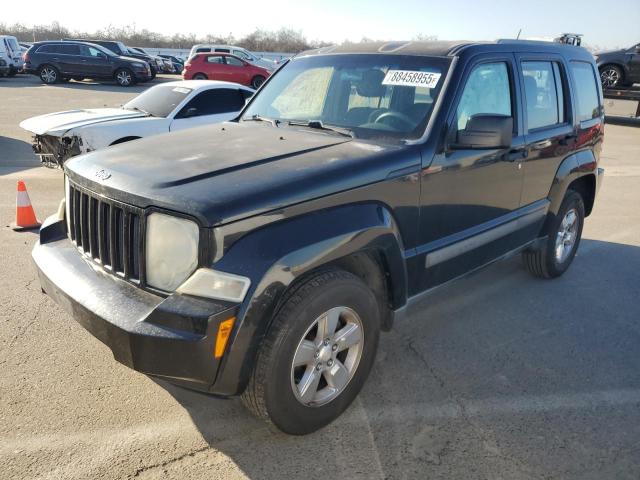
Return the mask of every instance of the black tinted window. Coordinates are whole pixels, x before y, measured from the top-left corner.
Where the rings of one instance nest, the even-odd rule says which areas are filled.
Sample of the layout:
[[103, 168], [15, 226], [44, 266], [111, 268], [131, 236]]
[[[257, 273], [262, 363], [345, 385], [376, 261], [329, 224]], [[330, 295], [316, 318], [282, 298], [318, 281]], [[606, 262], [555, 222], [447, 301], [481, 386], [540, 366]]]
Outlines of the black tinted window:
[[62, 45], [62, 44], [57, 46], [58, 51], [57, 53], [68, 55], [80, 55], [80, 50], [79, 45], [74, 44], [68, 45]]
[[211, 48], [203, 47], [196, 49], [196, 53], [209, 52], [211, 51]]
[[584, 62], [571, 62], [571, 68], [573, 75], [574, 87], [576, 92], [577, 102], [576, 108], [578, 121], [588, 120], [599, 117], [600, 113], [600, 107], [598, 90], [596, 82], [596, 76], [591, 64]]
[[55, 45], [42, 45], [37, 49], [37, 53], [55, 53]]
[[233, 89], [212, 89], [201, 93], [189, 102], [181, 111], [180, 116], [183, 116], [187, 110], [193, 108], [197, 109], [197, 113], [193, 116], [208, 115], [226, 113], [238, 111], [244, 106], [244, 97], [239, 90]]
[[524, 79], [528, 129], [534, 129], [559, 124], [565, 121], [564, 117], [562, 81], [559, 77], [560, 72], [556, 62], [523, 62], [522, 67]]

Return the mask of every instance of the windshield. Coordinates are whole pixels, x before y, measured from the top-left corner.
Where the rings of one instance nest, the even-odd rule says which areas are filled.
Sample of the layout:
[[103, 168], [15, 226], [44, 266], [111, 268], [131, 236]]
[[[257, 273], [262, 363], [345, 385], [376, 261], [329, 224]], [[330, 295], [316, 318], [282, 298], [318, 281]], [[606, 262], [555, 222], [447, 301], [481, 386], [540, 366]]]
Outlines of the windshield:
[[379, 138], [414, 139], [421, 136], [429, 119], [434, 103], [440, 91], [450, 59], [443, 57], [367, 54], [350, 55], [324, 55], [304, 57], [290, 61], [264, 87], [244, 112], [242, 120], [265, 118], [279, 121], [284, 125], [311, 121], [327, 126], [336, 126], [350, 129], [356, 138]]
[[149, 114], [155, 117], [166, 117], [190, 94], [192, 90], [188, 88], [164, 85], [161, 85], [150, 88], [123, 106], [124, 109], [133, 110], [138, 110]]

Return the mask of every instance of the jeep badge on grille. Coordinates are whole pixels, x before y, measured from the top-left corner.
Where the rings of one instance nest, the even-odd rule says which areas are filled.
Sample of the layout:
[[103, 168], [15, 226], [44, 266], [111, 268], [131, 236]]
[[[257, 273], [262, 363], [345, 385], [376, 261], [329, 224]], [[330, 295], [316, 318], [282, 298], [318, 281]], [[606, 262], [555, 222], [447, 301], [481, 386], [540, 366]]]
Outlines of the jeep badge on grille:
[[104, 181], [111, 177], [111, 174], [105, 170], [103, 169], [101, 169], [95, 172], [95, 176], [99, 179]]

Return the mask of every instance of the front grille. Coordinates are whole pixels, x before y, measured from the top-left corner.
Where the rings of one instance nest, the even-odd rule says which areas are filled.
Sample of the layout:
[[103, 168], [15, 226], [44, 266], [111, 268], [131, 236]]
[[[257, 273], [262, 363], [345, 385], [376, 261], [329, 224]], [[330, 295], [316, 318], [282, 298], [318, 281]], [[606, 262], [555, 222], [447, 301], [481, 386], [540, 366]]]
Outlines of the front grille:
[[70, 183], [67, 201], [69, 206], [69, 237], [83, 254], [102, 266], [103, 268], [132, 282], [139, 283], [141, 275], [142, 241], [142, 224], [143, 210], [105, 198]]

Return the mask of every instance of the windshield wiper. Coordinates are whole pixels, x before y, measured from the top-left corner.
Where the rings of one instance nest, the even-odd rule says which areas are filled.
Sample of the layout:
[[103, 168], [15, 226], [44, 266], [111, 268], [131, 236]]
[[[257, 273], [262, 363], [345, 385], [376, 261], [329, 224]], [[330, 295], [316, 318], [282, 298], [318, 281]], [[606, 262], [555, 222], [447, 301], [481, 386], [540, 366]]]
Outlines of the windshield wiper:
[[293, 126], [301, 126], [320, 130], [331, 131], [347, 137], [354, 138], [354, 134], [351, 130], [347, 128], [329, 125], [325, 125], [321, 120], [317, 120], [303, 121], [293, 120], [288, 122], [288, 125]]
[[255, 121], [268, 122], [272, 124], [273, 126], [277, 127], [281, 121], [277, 119], [273, 119], [256, 114], [254, 114], [251, 117], [247, 118], [243, 118], [243, 121]]

